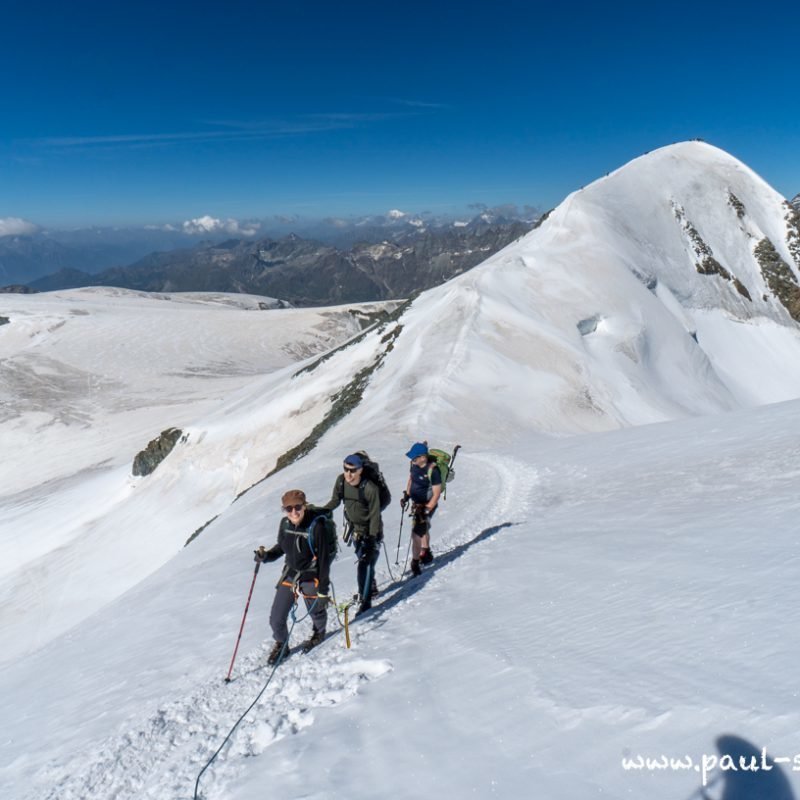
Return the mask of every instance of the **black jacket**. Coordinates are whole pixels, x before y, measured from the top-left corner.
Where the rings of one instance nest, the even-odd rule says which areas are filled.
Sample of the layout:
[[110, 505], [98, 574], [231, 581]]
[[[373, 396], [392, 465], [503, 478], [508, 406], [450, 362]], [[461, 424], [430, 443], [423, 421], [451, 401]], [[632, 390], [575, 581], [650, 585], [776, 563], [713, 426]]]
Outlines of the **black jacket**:
[[[263, 562], [272, 562], [285, 555], [284, 568], [279, 582], [288, 581], [292, 583], [308, 580], [319, 579], [318, 592], [327, 595], [329, 587], [330, 554], [324, 520], [320, 518], [320, 509], [309, 506], [299, 524], [295, 527], [286, 516], [280, 522], [276, 544], [265, 552]], [[313, 546], [309, 543], [309, 528], [314, 522], [314, 529], [311, 535]]]

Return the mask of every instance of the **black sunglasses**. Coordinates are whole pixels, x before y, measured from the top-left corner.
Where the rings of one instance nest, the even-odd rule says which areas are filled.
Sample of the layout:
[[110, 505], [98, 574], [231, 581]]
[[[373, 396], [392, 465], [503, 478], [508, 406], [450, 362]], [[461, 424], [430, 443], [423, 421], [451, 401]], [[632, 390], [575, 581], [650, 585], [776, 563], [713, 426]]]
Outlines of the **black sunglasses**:
[[362, 469], [361, 467], [355, 467], [346, 465], [345, 464], [343, 468], [345, 473], [355, 473]]
[[292, 505], [283, 506], [283, 511], [288, 514], [292, 512], [301, 512], [304, 508], [304, 504], [296, 504]]

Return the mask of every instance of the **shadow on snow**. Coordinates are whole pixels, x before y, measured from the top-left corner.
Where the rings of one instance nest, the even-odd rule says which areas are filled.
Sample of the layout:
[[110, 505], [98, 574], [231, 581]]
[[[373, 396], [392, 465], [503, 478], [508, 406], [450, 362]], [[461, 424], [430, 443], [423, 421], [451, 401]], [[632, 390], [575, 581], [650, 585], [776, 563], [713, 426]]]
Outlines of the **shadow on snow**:
[[380, 591], [381, 601], [371, 610], [358, 619], [378, 621], [387, 612], [397, 605], [407, 600], [425, 587], [438, 571], [451, 564], [467, 552], [470, 548], [492, 537], [501, 530], [522, 523], [505, 522], [500, 524], [484, 529], [472, 539], [436, 556], [433, 564], [424, 568], [421, 575], [397, 578]]
[[[721, 735], [716, 740], [716, 745], [719, 752], [718, 761], [719, 770], [715, 772], [713, 777], [706, 787], [698, 788], [687, 800], [762, 800], [795, 800], [795, 796], [785, 774], [770, 756], [743, 738], [733, 735]], [[715, 786], [713, 793], [707, 791]]]

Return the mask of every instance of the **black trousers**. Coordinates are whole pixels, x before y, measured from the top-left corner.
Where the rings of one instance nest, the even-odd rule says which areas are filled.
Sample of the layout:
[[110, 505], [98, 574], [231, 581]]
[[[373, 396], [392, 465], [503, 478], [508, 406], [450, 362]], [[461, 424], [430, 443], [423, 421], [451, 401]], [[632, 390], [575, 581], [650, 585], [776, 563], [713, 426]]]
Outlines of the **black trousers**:
[[[270, 615], [270, 623], [275, 641], [280, 642], [286, 642], [289, 636], [287, 619], [294, 602], [294, 588], [282, 582], [277, 588]], [[314, 580], [304, 580], [299, 583], [299, 588], [304, 598], [306, 607], [312, 619], [314, 630], [320, 632], [325, 632], [327, 620], [327, 602], [317, 601], [317, 589]]]
[[362, 600], [371, 599], [375, 575], [375, 566], [380, 555], [380, 550], [383, 537], [373, 537], [366, 534], [356, 538], [355, 552], [358, 559], [357, 573], [358, 591]]

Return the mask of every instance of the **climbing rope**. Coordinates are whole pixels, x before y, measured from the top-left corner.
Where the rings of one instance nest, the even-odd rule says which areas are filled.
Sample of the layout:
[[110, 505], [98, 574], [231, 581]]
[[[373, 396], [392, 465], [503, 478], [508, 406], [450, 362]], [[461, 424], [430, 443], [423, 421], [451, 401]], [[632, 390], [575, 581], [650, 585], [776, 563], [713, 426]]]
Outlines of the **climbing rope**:
[[193, 800], [199, 800], [199, 785], [201, 777], [211, 765], [228, 742], [239, 725], [258, 702], [268, 687], [275, 673], [287, 654], [292, 631], [297, 623], [307, 618], [312, 612], [317, 600], [311, 605], [306, 614], [298, 620], [296, 616], [296, 599], [291, 611], [292, 622], [288, 635], [277, 660], [263, 687], [255, 698], [234, 724], [220, 745], [200, 771], [197, 777], [194, 790]]

